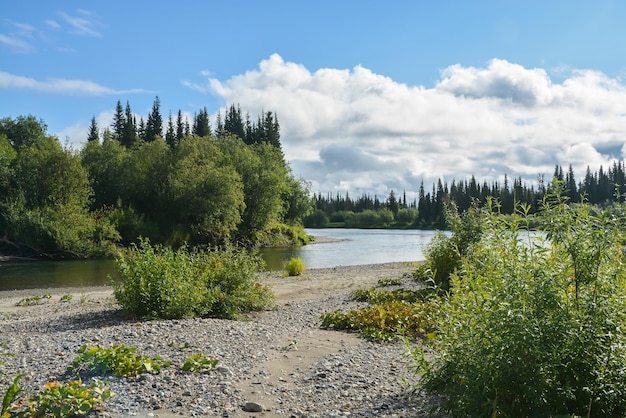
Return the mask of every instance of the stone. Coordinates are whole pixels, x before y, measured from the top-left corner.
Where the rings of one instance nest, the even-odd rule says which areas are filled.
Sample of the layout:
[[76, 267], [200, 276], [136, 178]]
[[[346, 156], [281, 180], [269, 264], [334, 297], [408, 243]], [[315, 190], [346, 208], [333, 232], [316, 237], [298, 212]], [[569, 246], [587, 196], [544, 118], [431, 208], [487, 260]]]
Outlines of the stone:
[[262, 404], [255, 402], [246, 402], [243, 409], [247, 412], [262, 412], [266, 409]]

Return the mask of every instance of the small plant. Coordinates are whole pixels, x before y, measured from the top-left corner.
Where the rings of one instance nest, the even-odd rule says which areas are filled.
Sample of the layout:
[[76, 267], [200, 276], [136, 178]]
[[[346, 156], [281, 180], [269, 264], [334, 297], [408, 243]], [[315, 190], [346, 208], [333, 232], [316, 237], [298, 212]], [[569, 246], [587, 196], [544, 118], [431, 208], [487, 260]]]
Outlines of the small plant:
[[433, 299], [432, 301], [412, 303], [402, 302], [392, 302], [364, 307], [344, 313], [338, 310], [321, 316], [321, 327], [327, 329], [359, 331], [366, 339], [381, 341], [394, 341], [400, 336], [411, 338], [425, 335], [433, 331], [436, 317], [439, 313], [439, 304]]
[[304, 263], [300, 257], [293, 257], [285, 263], [285, 269], [289, 277], [290, 276], [297, 276], [301, 275], [304, 271], [305, 267]]
[[425, 288], [414, 290], [409, 290], [401, 288], [392, 291], [386, 290], [379, 290], [372, 288], [370, 289], [361, 289], [355, 290], [352, 294], [353, 300], [370, 303], [371, 304], [380, 304], [392, 302], [402, 302], [413, 303], [426, 300], [434, 295], [434, 288]]
[[164, 360], [159, 357], [152, 358], [135, 355], [136, 348], [119, 345], [107, 349], [97, 346], [92, 346], [82, 345], [78, 351], [78, 357], [72, 362], [67, 371], [71, 374], [81, 376], [101, 376], [111, 374], [120, 377], [133, 377], [145, 373], [151, 373], [155, 374], [160, 372], [161, 368], [171, 365], [171, 362]]
[[378, 280], [378, 285], [381, 286], [385, 287], [390, 286], [397, 286], [402, 284], [402, 279], [398, 278], [383, 278]]
[[39, 295], [27, 298], [22, 299], [16, 303], [16, 306], [30, 306], [45, 303], [46, 300], [51, 299], [51, 295], [49, 294], [42, 294], [44, 295]]
[[181, 367], [181, 370], [196, 373], [213, 369], [217, 366], [219, 360], [213, 359], [207, 359], [202, 353], [198, 353], [188, 357], [184, 363]]
[[286, 345], [281, 347], [280, 350], [284, 352], [289, 351], [297, 351], [297, 342], [296, 340], [292, 340]]
[[114, 396], [110, 388], [100, 381], [95, 380], [87, 386], [78, 380], [62, 383], [57, 381], [48, 383], [44, 386], [45, 389], [30, 398], [23, 399], [12, 405], [5, 411], [3, 406], [4, 417], [26, 418], [31, 417], [67, 417], [84, 416], [95, 410], [99, 410], [105, 401]]
[[62, 295], [60, 299], [60, 302], [68, 302], [72, 300], [73, 299], [73, 295], [71, 294], [64, 294], [66, 295]]

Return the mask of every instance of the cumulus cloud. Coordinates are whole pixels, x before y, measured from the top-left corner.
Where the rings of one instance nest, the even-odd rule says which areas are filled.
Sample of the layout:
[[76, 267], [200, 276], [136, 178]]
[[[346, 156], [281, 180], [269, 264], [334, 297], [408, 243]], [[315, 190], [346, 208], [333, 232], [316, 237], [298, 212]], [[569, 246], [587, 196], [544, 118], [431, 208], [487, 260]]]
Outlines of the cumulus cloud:
[[475, 174], [477, 179], [491, 181], [507, 176], [534, 182], [539, 174], [551, 175], [556, 164], [572, 165], [579, 180], [589, 164], [593, 171], [624, 157], [626, 124], [626, 87], [620, 80], [592, 70], [574, 70], [559, 74], [559, 82], [552, 80], [547, 69], [529, 68], [500, 59], [492, 59], [482, 69], [455, 64], [443, 70], [439, 81], [433, 87], [405, 85], [360, 66], [349, 69], [322, 68], [312, 71], [300, 64], [286, 61], [276, 53], [260, 63], [258, 68], [225, 80], [209, 78], [199, 83], [187, 83], [190, 88], [217, 96], [229, 103], [238, 103], [252, 114], [268, 109], [277, 112], [281, 128], [281, 142], [294, 171], [313, 183], [314, 191], [388, 193], [390, 189], [406, 189], [408, 195], [417, 191], [422, 179], [427, 187], [438, 178], [464, 180]]
[[55, 94], [96, 96], [118, 94], [146, 93], [148, 91], [140, 89], [116, 90], [87, 80], [65, 79], [50, 79], [42, 81], [27, 77], [15, 75], [7, 72], [0, 72], [0, 89], [23, 89]]

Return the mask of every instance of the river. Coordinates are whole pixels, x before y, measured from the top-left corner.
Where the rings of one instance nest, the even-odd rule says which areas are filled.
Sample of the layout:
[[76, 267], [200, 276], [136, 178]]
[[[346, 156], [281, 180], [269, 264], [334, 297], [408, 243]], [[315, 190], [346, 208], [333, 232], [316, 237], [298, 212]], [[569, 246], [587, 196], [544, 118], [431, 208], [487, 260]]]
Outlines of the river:
[[[315, 236], [332, 238], [333, 242], [326, 242], [294, 248], [270, 248], [261, 250], [261, 255], [266, 263], [266, 267], [271, 270], [279, 270], [283, 268], [283, 263], [291, 257], [301, 257], [307, 268], [328, 268], [338, 266], [385, 263], [389, 262], [418, 261], [423, 259], [423, 249], [433, 236], [435, 231], [422, 230], [330, 229], [308, 229], [307, 233]], [[84, 287], [110, 284], [118, 275], [115, 260], [87, 260], [85, 261], [64, 261], [8, 262], [0, 263], [0, 290], [29, 289], [56, 287]]]

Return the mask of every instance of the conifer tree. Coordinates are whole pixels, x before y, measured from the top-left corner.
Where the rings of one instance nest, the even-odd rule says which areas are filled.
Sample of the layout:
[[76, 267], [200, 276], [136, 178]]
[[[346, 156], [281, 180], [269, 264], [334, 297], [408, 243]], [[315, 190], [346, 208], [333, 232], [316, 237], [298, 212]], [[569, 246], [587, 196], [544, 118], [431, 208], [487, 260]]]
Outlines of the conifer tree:
[[99, 131], [97, 123], [95, 116], [93, 116], [91, 120], [91, 121], [88, 134], [87, 139], [88, 142], [97, 141], [99, 141]]
[[211, 135], [211, 131], [209, 117], [206, 107], [204, 107], [194, 118], [193, 126], [192, 130], [192, 134], [199, 137], [207, 137]]
[[242, 139], [245, 139], [246, 135], [243, 119], [242, 118], [240, 106], [232, 104], [226, 113], [224, 120], [224, 130], [229, 132], [237, 136]]
[[127, 101], [124, 120], [122, 135], [119, 139], [121, 144], [127, 148], [132, 148], [136, 142], [137, 138], [137, 131], [135, 125], [135, 119], [132, 113], [129, 102]]
[[162, 117], [160, 113], [160, 101], [158, 95], [154, 101], [152, 109], [147, 119], [146, 123], [145, 142], [151, 142], [163, 135], [163, 124]]
[[168, 144], [171, 149], [175, 148], [177, 144], [176, 135], [173, 121], [171, 112], [170, 110], [169, 114], [167, 127], [165, 139], [167, 144]]
[[126, 121], [125, 119], [124, 108], [123, 108], [120, 100], [118, 100], [116, 106], [115, 113], [114, 111], [113, 121], [111, 125], [113, 136], [120, 141], [123, 136], [124, 128]]
[[179, 108], [176, 123], [176, 139], [177, 143], [179, 143], [183, 140], [185, 133], [185, 125], [182, 114], [182, 112]]

